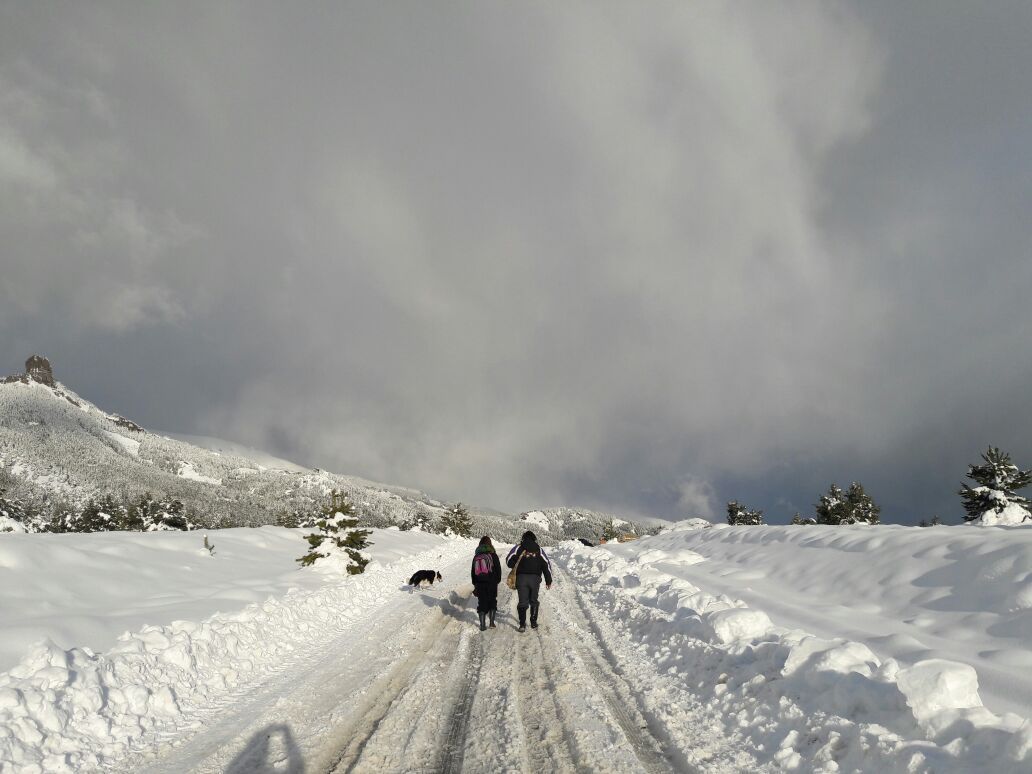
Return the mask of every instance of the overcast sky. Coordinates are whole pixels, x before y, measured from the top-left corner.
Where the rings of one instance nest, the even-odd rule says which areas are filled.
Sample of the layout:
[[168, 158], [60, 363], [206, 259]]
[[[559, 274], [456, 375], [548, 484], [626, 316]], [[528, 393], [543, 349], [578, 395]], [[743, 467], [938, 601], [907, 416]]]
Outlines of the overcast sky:
[[958, 483], [989, 442], [1032, 467], [1032, 152], [1032, 3], [780, 3], [69, 3], [0, 1], [0, 372], [17, 372], [32, 351], [50, 356], [59, 379], [93, 402], [154, 428], [234, 439], [307, 464], [429, 490], [441, 497], [509, 510], [565, 504], [674, 518], [724, 515], [724, 502], [736, 497], [781, 522], [811, 506], [829, 483], [859, 479], [882, 505], [885, 521], [959, 520]]

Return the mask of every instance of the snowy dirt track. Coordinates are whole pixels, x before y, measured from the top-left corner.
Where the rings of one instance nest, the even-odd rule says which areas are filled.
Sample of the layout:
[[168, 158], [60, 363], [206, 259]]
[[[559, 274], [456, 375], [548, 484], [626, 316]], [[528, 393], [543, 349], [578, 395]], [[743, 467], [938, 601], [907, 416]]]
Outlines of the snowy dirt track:
[[559, 570], [552, 591], [542, 591], [541, 627], [521, 634], [516, 631], [515, 593], [500, 585], [497, 629], [479, 632], [466, 557], [441, 569], [446, 581], [413, 594], [402, 590], [354, 626], [311, 652], [298, 653], [263, 685], [242, 696], [228, 696], [191, 732], [165, 740], [158, 753], [137, 756], [110, 770], [170, 774], [174, 772], [434, 772], [639, 772], [696, 771], [684, 754], [668, 755], [658, 738], [669, 738], [663, 727], [643, 716], [632, 689], [607, 658], [585, 616], [570, 578]]

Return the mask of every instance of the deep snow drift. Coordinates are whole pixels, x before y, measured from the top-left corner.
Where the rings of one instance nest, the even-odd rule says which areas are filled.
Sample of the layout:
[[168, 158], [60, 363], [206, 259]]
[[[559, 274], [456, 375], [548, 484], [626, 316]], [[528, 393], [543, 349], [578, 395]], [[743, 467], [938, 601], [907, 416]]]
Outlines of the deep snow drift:
[[[965, 528], [845, 527], [685, 527], [632, 543], [592, 548], [568, 546], [556, 553], [583, 586], [596, 609], [665, 674], [724, 717], [729, 732], [785, 769], [809, 771], [1028, 771], [1032, 765], [1032, 743], [1029, 634], [1032, 572], [1032, 531]], [[986, 673], [997, 701], [1018, 714], [985, 709], [978, 685]]]

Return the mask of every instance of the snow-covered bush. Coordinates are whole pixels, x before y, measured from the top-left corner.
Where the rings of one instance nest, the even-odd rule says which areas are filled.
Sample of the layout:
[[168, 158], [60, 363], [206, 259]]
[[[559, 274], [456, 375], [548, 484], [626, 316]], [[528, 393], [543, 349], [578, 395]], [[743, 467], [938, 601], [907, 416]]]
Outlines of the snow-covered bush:
[[982, 526], [1032, 524], [1028, 500], [1015, 492], [1032, 483], [1032, 470], [1021, 471], [1011, 460], [1010, 455], [991, 446], [982, 456], [984, 464], [969, 466], [967, 476], [976, 482], [977, 486], [972, 487], [963, 482], [959, 491], [966, 513], [964, 522]]
[[729, 525], [736, 526], [758, 526], [763, 524], [763, 510], [752, 510], [735, 500], [727, 502], [727, 521]]
[[359, 520], [354, 508], [344, 493], [334, 490], [331, 495], [332, 500], [317, 524], [319, 531], [305, 536], [310, 548], [309, 552], [297, 560], [304, 567], [312, 565], [319, 560], [334, 556], [347, 557], [346, 571], [350, 574], [361, 574], [370, 560], [361, 550], [371, 545], [367, 539], [370, 531], [357, 528]]

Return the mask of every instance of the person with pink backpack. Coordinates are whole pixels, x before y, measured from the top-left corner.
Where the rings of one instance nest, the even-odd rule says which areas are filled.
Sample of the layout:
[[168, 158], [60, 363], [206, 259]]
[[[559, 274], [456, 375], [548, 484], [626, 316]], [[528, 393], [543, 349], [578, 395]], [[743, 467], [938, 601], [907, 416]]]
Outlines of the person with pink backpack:
[[501, 580], [501, 564], [489, 536], [483, 536], [476, 550], [471, 567], [471, 577], [474, 587], [474, 594], [477, 598], [477, 609], [481, 632], [488, 628], [486, 621], [489, 615], [490, 628], [495, 628], [495, 618], [497, 607], [497, 587]]

